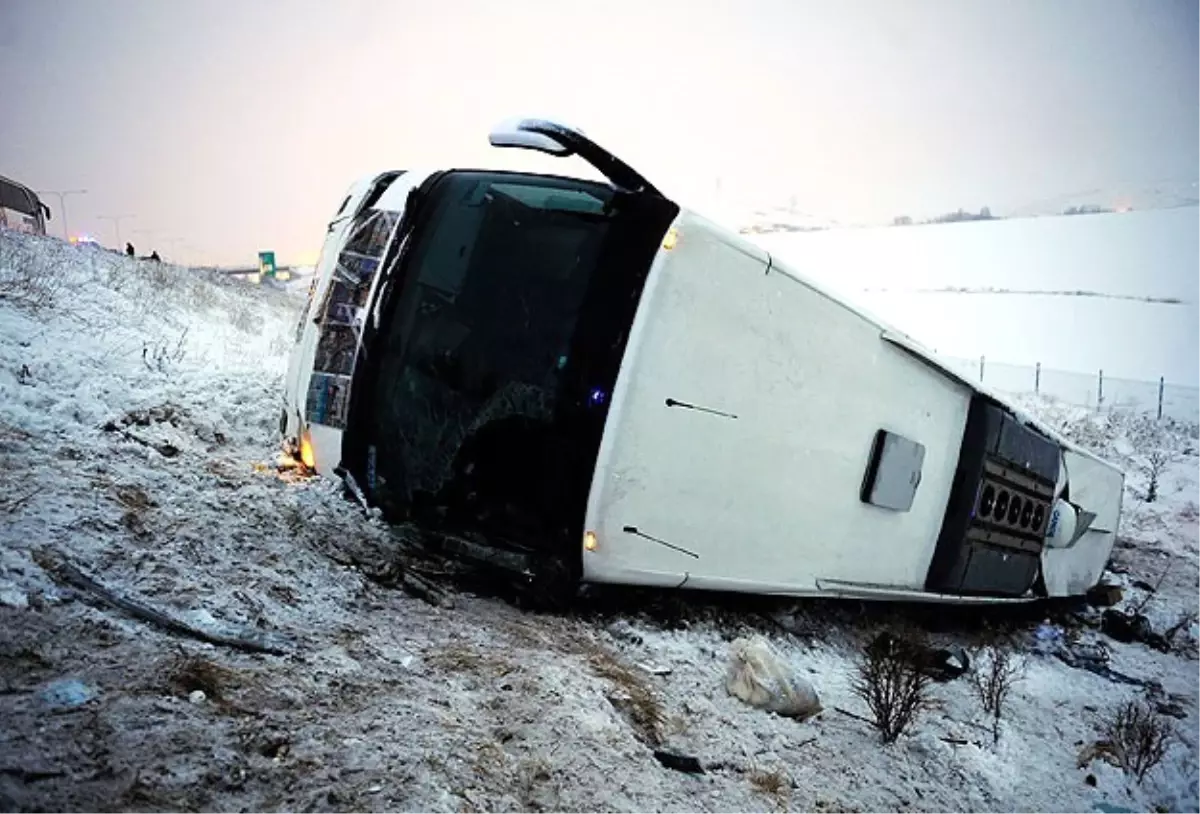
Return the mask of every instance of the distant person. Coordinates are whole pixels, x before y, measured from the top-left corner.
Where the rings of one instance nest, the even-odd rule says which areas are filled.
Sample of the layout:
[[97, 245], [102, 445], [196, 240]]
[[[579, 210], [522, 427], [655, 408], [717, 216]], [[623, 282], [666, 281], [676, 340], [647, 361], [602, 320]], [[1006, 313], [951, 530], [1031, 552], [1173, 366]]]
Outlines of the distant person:
[[161, 258], [155, 249], [154, 249], [149, 257], [150, 261], [161, 262]]
[[135, 249], [131, 242], [127, 242], [125, 249], [125, 254], [130, 257], [135, 257]]

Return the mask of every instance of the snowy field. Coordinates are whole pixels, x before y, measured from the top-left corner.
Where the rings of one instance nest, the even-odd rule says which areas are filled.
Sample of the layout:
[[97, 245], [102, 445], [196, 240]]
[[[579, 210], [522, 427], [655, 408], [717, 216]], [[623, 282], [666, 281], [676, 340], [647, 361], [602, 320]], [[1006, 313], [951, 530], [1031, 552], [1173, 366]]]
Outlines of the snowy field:
[[[296, 293], [243, 285], [43, 239], [0, 233], [0, 769], [0, 810], [612, 810], [679, 811], [1198, 810], [1197, 628], [1193, 617], [1179, 626], [1168, 652], [1112, 640], [1098, 631], [1099, 610], [1078, 607], [978, 613], [832, 602], [778, 603], [697, 596], [658, 598], [628, 593], [563, 614], [535, 614], [462, 583], [437, 607], [387, 584], [406, 535], [364, 516], [330, 484], [275, 469], [277, 424], [286, 354], [300, 306]], [[1125, 587], [1124, 608], [1140, 603], [1157, 632], [1198, 611], [1197, 427], [1155, 424], [1130, 416], [1099, 417], [1047, 401], [1026, 406], [1126, 467], [1130, 474], [1111, 581]], [[986, 632], [1016, 649], [1026, 664], [994, 743], [967, 676], [932, 685], [937, 704], [894, 744], [882, 746], [851, 686], [862, 646], [887, 626], [902, 624], [924, 629], [936, 644], [976, 648]], [[803, 723], [752, 708], [725, 691], [732, 639], [760, 633], [819, 693], [825, 711]], [[1161, 703], [1176, 734], [1163, 761], [1138, 784], [1092, 748], [1115, 708], [1124, 701], [1151, 697]], [[280, 656], [200, 642], [98, 603], [63, 577], [73, 566], [111, 589], [207, 631], [251, 631]], [[704, 773], [682, 773], [659, 764], [654, 748], [696, 757]], [[1069, 666], [1061, 654], [1085, 650], [1106, 660], [1105, 674]], [[1151, 458], [1166, 452], [1153, 503], [1144, 502]]]
[[[747, 236], [802, 272], [843, 293], [945, 355], [1047, 367], [1092, 374], [1102, 368], [1108, 376], [1187, 385], [1199, 385], [1200, 285], [1200, 213], [1195, 205], [1165, 210], [1066, 217], [1049, 217], [921, 226], [866, 228]], [[1098, 297], [922, 293], [941, 288], [1100, 292], [1119, 297], [1177, 299], [1178, 304]]]

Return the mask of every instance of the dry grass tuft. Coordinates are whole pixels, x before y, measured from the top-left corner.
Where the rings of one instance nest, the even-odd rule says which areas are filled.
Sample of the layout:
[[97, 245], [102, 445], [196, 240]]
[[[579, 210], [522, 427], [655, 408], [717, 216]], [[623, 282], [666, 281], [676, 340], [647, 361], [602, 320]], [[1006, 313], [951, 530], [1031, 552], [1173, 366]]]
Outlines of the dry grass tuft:
[[137, 537], [144, 537], [150, 533], [146, 525], [146, 515], [149, 509], [156, 507], [157, 503], [153, 500], [143, 488], [137, 485], [124, 485], [114, 487], [115, 499], [124, 511], [121, 520], [122, 525]]
[[780, 770], [767, 771], [763, 770], [754, 770], [749, 773], [749, 782], [759, 792], [771, 798], [778, 808], [784, 808], [791, 791], [792, 785], [791, 780]]
[[462, 644], [452, 644], [444, 647], [427, 649], [423, 655], [423, 659], [428, 666], [447, 672], [477, 674], [486, 674], [496, 677], [507, 675], [515, 670], [514, 666], [505, 659], [479, 651]]
[[629, 720], [639, 735], [649, 744], [656, 746], [662, 743], [664, 725], [667, 719], [666, 713], [657, 695], [649, 685], [645, 674], [622, 663], [614, 652], [593, 643], [583, 645], [589, 664], [596, 675], [611, 682], [618, 692], [608, 698]]
[[115, 490], [117, 502], [124, 508], [131, 511], [142, 512], [149, 508], [157, 507], [157, 504], [142, 487], [135, 485], [117, 486]]

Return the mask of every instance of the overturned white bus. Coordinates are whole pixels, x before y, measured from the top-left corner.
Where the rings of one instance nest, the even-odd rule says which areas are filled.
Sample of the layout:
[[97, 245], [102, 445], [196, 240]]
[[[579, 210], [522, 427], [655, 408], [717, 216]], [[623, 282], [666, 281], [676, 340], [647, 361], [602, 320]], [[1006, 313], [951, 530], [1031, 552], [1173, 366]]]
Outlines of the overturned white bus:
[[42, 235], [46, 235], [46, 224], [51, 218], [50, 208], [43, 203], [32, 189], [14, 180], [0, 176], [0, 227]]
[[490, 135], [493, 145], [580, 156], [605, 174], [608, 184], [539, 174], [457, 169], [382, 173], [354, 184], [331, 223], [289, 369], [281, 427], [286, 441], [320, 474], [336, 476], [389, 519], [414, 521], [462, 556], [478, 556], [560, 584], [617, 583], [776, 594], [989, 603], [1082, 594], [1099, 580], [1117, 534], [1124, 474], [951, 371], [909, 337], [869, 317], [755, 246], [669, 200], [632, 169], [574, 129], [539, 119], [504, 124]]

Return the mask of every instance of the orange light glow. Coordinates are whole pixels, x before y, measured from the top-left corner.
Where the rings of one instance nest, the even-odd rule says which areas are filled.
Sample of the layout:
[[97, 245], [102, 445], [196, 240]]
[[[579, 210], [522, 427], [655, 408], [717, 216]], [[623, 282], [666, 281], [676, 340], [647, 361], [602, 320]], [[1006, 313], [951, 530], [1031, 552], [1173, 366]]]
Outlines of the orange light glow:
[[590, 552], [596, 550], [598, 545], [597, 535], [592, 531], [586, 531], [584, 537], [584, 549]]
[[306, 430], [302, 435], [300, 443], [300, 458], [305, 467], [309, 469], [315, 469], [315, 456], [314, 451], [309, 434]]

